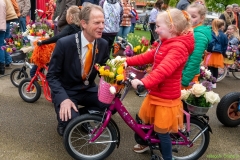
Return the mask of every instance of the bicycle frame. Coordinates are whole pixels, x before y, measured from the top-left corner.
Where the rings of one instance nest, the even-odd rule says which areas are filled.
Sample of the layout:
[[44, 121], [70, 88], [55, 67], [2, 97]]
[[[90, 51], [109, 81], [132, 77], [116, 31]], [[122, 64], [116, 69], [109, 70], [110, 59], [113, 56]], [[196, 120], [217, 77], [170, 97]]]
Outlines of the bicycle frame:
[[[34, 76], [31, 80], [29, 84], [29, 85], [26, 90], [28, 91], [26, 92], [30, 92], [30, 90], [34, 81], [38, 81], [38, 79], [40, 79], [42, 83], [42, 86], [45, 98], [49, 101], [52, 102], [51, 96], [51, 92], [47, 81], [46, 79], [46, 75], [41, 72], [41, 70], [42, 68], [38, 67], [36, 72]], [[48, 68], [45, 64], [43, 68], [45, 69], [48, 70]]]
[[[133, 118], [129, 112], [127, 111], [125, 107], [122, 103], [119, 98], [116, 97], [113, 102], [114, 102], [109, 108], [106, 112], [106, 116], [105, 120], [102, 125], [98, 132], [96, 133], [97, 130], [96, 128], [92, 133], [93, 134], [97, 134], [90, 140], [90, 143], [95, 141], [102, 133], [110, 121], [112, 115], [112, 111], [116, 110], [128, 126], [144, 140], [149, 140], [149, 142], [153, 144], [156, 143], [160, 143], [160, 140], [153, 136], [152, 135], [154, 127], [153, 125], [138, 124]], [[184, 139], [184, 142], [171, 141], [173, 145], [179, 144], [177, 145], [187, 145], [192, 144], [192, 142], [188, 140], [186, 136], [185, 136], [180, 132], [177, 133]], [[185, 116], [186, 114], [187, 120], [187, 130], [189, 133], [190, 129], [190, 114], [184, 111]], [[148, 129], [148, 132], [146, 133], [141, 129]]]

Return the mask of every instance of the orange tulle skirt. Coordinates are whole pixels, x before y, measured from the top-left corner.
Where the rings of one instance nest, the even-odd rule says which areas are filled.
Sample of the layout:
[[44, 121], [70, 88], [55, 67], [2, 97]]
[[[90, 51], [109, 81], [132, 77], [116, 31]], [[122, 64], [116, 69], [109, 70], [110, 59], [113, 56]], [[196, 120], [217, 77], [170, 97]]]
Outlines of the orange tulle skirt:
[[[198, 75], [195, 75], [191, 82], [198, 83], [199, 83], [199, 78], [200, 74], [196, 74]], [[182, 91], [184, 88], [185, 90], [190, 89], [193, 87], [191, 86], [186, 86], [188, 87], [182, 86], [181, 87]]]
[[154, 131], [158, 133], [169, 133], [169, 132], [173, 133], [177, 133], [178, 129], [182, 129], [183, 125], [183, 106], [180, 98], [171, 100], [163, 99], [155, 96], [149, 95], [147, 95], [143, 102], [139, 112], [139, 116], [145, 124], [154, 124]]
[[223, 68], [224, 66], [224, 59], [222, 54], [220, 53], [216, 53], [214, 52], [209, 55], [210, 54], [208, 54], [204, 56], [204, 64], [207, 66], [218, 68]]

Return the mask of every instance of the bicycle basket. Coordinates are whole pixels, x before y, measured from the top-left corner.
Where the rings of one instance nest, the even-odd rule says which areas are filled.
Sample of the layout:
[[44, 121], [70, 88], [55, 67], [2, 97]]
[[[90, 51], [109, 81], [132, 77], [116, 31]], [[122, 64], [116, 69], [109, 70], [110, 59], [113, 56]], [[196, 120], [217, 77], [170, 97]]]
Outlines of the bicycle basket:
[[24, 63], [26, 56], [26, 55], [23, 51], [19, 50], [18, 50], [14, 52], [10, 55], [12, 59], [12, 63], [13, 65], [17, 65], [18, 63], [18, 65], [22, 63]]
[[110, 92], [110, 90], [111, 84], [108, 83], [101, 77], [99, 84], [98, 93], [98, 98], [100, 102], [107, 104], [111, 104], [111, 103], [113, 100], [115, 96], [115, 95]]

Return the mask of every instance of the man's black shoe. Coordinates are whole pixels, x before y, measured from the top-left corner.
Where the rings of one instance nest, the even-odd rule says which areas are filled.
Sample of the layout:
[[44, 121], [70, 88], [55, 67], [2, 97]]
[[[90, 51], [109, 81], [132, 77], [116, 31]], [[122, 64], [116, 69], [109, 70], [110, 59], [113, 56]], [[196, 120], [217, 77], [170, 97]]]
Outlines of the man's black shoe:
[[60, 136], [63, 136], [65, 128], [63, 126], [59, 126], [58, 124], [57, 131]]

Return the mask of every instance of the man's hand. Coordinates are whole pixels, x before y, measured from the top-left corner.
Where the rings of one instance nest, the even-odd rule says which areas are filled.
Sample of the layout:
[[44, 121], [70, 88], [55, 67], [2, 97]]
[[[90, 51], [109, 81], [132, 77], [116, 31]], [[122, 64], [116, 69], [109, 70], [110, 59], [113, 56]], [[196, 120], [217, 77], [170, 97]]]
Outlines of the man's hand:
[[67, 120], [71, 119], [71, 108], [73, 108], [77, 113], [78, 111], [78, 110], [74, 103], [69, 99], [65, 99], [60, 105], [60, 109], [59, 114], [61, 120], [64, 121], [69, 121]]
[[143, 82], [138, 79], [135, 79], [131, 81], [132, 87], [135, 89], [137, 89], [137, 86], [140, 85], [145, 85], [142, 83]]

